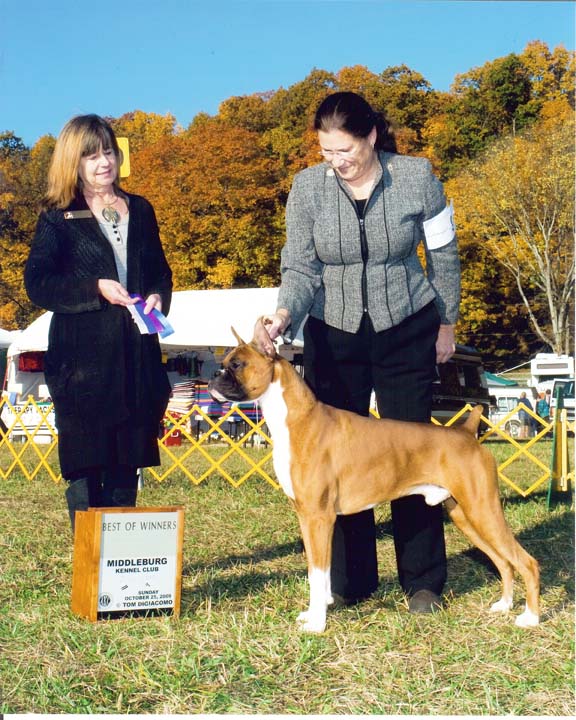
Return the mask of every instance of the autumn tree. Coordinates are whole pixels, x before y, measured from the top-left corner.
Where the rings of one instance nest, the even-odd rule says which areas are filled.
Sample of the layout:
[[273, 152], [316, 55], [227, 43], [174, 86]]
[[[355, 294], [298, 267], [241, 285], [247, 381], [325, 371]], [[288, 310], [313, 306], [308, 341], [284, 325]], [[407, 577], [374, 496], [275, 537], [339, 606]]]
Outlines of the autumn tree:
[[222, 121], [231, 126], [240, 127], [250, 131], [262, 133], [271, 129], [274, 125], [269, 101], [274, 93], [257, 93], [245, 96], [234, 96], [223, 101], [220, 105], [218, 111], [218, 118]]
[[355, 92], [361, 94], [375, 110], [383, 113], [390, 122], [396, 138], [399, 151], [408, 154], [418, 152], [422, 149], [422, 141], [421, 132], [429, 113], [433, 111], [434, 104], [431, 86], [421, 74], [413, 71], [405, 65], [392, 66], [377, 74], [370, 71], [364, 66], [343, 67], [337, 74], [337, 90]]
[[[280, 108], [284, 103], [287, 91], [280, 89], [277, 98], [274, 92], [260, 93], [247, 96], [235, 96], [220, 103], [217, 119], [231, 128], [242, 128], [258, 134], [258, 144], [268, 157], [274, 160], [278, 167], [277, 181], [279, 193], [288, 193], [293, 172], [308, 165], [311, 159], [307, 151], [312, 145], [309, 129], [298, 130], [288, 121], [282, 120]], [[190, 128], [197, 126], [198, 122], [193, 122]], [[204, 121], [209, 120], [207, 116]]]
[[336, 74], [336, 85], [334, 89], [340, 91], [346, 91], [359, 93], [372, 105], [376, 107], [381, 103], [380, 94], [382, 86], [378, 75], [362, 65], [342, 67]]
[[423, 130], [424, 141], [430, 146], [433, 156], [441, 167], [443, 177], [453, 176], [500, 135], [525, 126], [531, 116], [527, 109], [530, 98], [530, 79], [526, 69], [516, 55], [512, 54], [457, 76], [451, 88], [450, 98], [441, 114], [432, 116]]
[[279, 251], [283, 240], [282, 221], [284, 198], [278, 196], [277, 167], [260, 145], [260, 136], [242, 128], [233, 128], [217, 119], [204, 118], [176, 137], [166, 137], [136, 154], [136, 166], [147, 169], [145, 173], [134, 173], [125, 184], [126, 188], [142, 193], [153, 203], [158, 216], [163, 240], [174, 274], [176, 289], [223, 287], [271, 286], [279, 281]]
[[542, 120], [536, 127], [521, 135], [513, 135], [497, 143], [479, 160], [471, 164], [468, 170], [451, 185], [459, 187], [460, 195], [467, 198], [459, 212], [470, 236], [485, 246], [516, 288], [536, 336], [555, 353], [569, 353], [573, 337], [574, 285], [574, 118], [570, 107], [564, 102], [562, 113], [555, 103], [555, 114]]
[[[185, 131], [171, 114], [161, 115], [136, 110], [110, 120], [117, 134], [129, 138], [132, 174], [123, 186], [148, 197], [155, 207], [178, 289], [217, 287], [268, 286], [279, 283], [279, 255], [284, 239], [284, 204], [296, 171], [320, 161], [316, 133], [310, 128], [316, 107], [329, 93], [339, 90], [356, 90], [391, 119], [400, 152], [428, 156], [455, 201], [463, 271], [463, 298], [459, 337], [479, 346], [488, 360], [497, 363], [542, 349], [543, 336], [551, 340], [565, 320], [553, 321], [549, 297], [555, 309], [562, 301], [559, 276], [547, 287], [534, 271], [503, 270], [503, 262], [514, 256], [512, 241], [527, 243], [517, 254], [528, 253], [528, 243], [545, 246], [545, 232], [539, 229], [535, 185], [546, 183], [559, 148], [541, 149], [546, 134], [567, 130], [574, 108], [575, 54], [561, 47], [552, 50], [537, 40], [519, 54], [499, 58], [456, 77], [450, 93], [434, 91], [422, 75], [402, 64], [375, 73], [360, 65], [342, 68], [337, 74], [315, 68], [304, 79], [289, 87], [223, 100], [215, 117], [199, 112]], [[7, 327], [23, 326], [38, 313], [23, 293], [22, 271], [37, 216], [37, 206], [44, 190], [47, 168], [55, 140], [48, 135], [29, 150], [13, 132], [0, 133], [0, 323]], [[513, 189], [522, 176], [522, 156], [534, 153], [531, 166], [525, 158], [526, 174], [533, 173], [532, 198], [517, 189], [510, 195], [506, 213], [496, 211], [507, 195], [491, 186], [500, 174]], [[549, 231], [549, 254], [554, 254], [554, 242], [563, 247], [570, 197]], [[530, 232], [519, 233], [510, 215], [512, 207], [521, 207], [520, 199], [530, 206]], [[502, 166], [489, 173], [491, 155], [483, 155], [491, 147], [502, 156]], [[517, 177], [507, 175], [512, 156], [518, 167]], [[539, 324], [541, 335], [530, 324], [529, 310]], [[540, 135], [525, 133], [537, 121]], [[506, 247], [506, 257], [495, 259], [500, 248]], [[564, 169], [569, 172], [573, 164], [564, 157]], [[496, 146], [499, 137], [516, 136]]]
[[0, 134], [0, 160], [15, 159], [23, 159], [27, 156], [28, 150], [22, 140], [11, 131], [5, 131]]
[[519, 56], [530, 77], [532, 98], [538, 112], [546, 102], [564, 100], [573, 108], [575, 103], [574, 89], [576, 78], [576, 61], [574, 52], [568, 50], [560, 44], [551, 51], [543, 41], [531, 41]]
[[272, 127], [264, 133], [262, 140], [271, 156], [278, 161], [283, 169], [283, 191], [289, 184], [291, 175], [307, 165], [315, 143], [315, 139], [310, 131], [315, 110], [325, 97], [336, 89], [335, 77], [332, 73], [314, 68], [303, 81], [294, 84], [287, 89], [281, 88], [270, 96], [268, 106]]
[[0, 326], [11, 328], [16, 328], [26, 323], [29, 317], [37, 312], [28, 299], [23, 286], [23, 270], [38, 215], [40, 200], [45, 191], [46, 176], [55, 141], [52, 136], [43, 136], [30, 151], [13, 133], [3, 133], [0, 137], [0, 246], [1, 250], [0, 269]]
[[153, 145], [161, 139], [176, 134], [182, 130], [177, 124], [176, 119], [172, 114], [161, 115], [154, 113], [147, 113], [139, 110], [124, 114], [119, 119], [107, 118], [118, 137], [127, 137], [129, 141], [130, 153], [136, 153], [142, 148]]
[[334, 91], [336, 87], [335, 76], [331, 73], [320, 69], [314, 68], [305, 79], [293, 85], [287, 90], [280, 89], [269, 99], [271, 117], [275, 127], [282, 127], [296, 135], [301, 135], [310, 124], [311, 116], [318, 105], [329, 93]]
[[460, 306], [460, 318], [457, 325], [457, 338], [460, 343], [473, 346], [481, 352], [485, 367], [493, 373], [518, 364], [542, 349], [542, 343], [532, 329], [516, 286], [502, 269], [485, 242], [479, 241], [475, 233], [475, 221], [468, 211], [469, 192], [467, 186], [458, 178], [445, 183], [446, 194], [454, 203], [462, 278], [462, 296]]
[[510, 54], [456, 76], [449, 95], [443, 97], [442, 102], [434, 114], [429, 115], [422, 133], [426, 146], [426, 153], [439, 169], [443, 178], [454, 176], [498, 138], [512, 132], [519, 132], [537, 120], [544, 102], [562, 98], [574, 107], [574, 53], [559, 47], [551, 53], [544, 43], [530, 43], [521, 55]]

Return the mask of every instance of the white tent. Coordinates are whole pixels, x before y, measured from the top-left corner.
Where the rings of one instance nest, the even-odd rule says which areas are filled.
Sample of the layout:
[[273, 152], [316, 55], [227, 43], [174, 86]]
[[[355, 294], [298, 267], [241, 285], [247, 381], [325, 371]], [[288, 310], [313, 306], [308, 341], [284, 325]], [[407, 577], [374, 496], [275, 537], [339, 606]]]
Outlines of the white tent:
[[0, 328], [0, 349], [4, 349], [9, 347], [14, 341], [16, 337], [20, 331], [16, 330], [17, 331], [8, 331]]
[[35, 320], [23, 331], [19, 332], [9, 347], [7, 353], [7, 357], [12, 357], [20, 354], [24, 352], [35, 351], [44, 351], [47, 349], [49, 324], [52, 316], [52, 312], [45, 312]]
[[[172, 354], [187, 350], [200, 350], [208, 348], [224, 348], [236, 346], [236, 342], [231, 327], [246, 341], [251, 341], [255, 322], [263, 314], [271, 314], [275, 311], [278, 294], [278, 288], [256, 288], [254, 289], [202, 290], [181, 291], [173, 293], [172, 304], [168, 318], [175, 332], [171, 335], [160, 341], [164, 351]], [[302, 346], [302, 336], [299, 332], [295, 344]]]
[[[161, 340], [162, 349], [167, 353], [173, 355], [186, 351], [233, 347], [237, 344], [231, 329], [232, 325], [240, 336], [247, 341], [251, 340], [255, 321], [260, 315], [273, 313], [276, 307], [278, 288], [257, 288], [255, 289], [203, 290], [180, 291], [173, 293], [172, 304], [168, 319], [174, 330], [173, 334]], [[47, 350], [49, 325], [52, 316], [52, 312], [45, 312], [20, 333], [8, 348], [8, 357], [31, 351], [43, 351]], [[300, 332], [296, 339], [295, 346], [302, 346], [302, 336]]]
[[[48, 390], [46, 386], [43, 373], [39, 372], [29, 372], [19, 369], [19, 355], [25, 352], [36, 351], [43, 351], [47, 350], [49, 325], [52, 313], [46, 312], [36, 319], [25, 330], [17, 332], [7, 351], [7, 369], [3, 391], [10, 399], [13, 404], [18, 398], [25, 399], [29, 394], [39, 400], [48, 396]], [[5, 407], [3, 412], [7, 412]]]

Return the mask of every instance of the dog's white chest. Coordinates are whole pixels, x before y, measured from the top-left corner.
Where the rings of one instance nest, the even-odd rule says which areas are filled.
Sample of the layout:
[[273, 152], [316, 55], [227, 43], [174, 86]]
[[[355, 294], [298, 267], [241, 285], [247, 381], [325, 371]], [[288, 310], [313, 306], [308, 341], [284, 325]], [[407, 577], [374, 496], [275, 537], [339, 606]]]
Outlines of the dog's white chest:
[[277, 479], [286, 495], [294, 500], [295, 498], [290, 471], [291, 462], [289, 434], [286, 422], [287, 414], [287, 409], [280, 383], [276, 381], [271, 384], [259, 400], [267, 424], [273, 438], [273, 464]]

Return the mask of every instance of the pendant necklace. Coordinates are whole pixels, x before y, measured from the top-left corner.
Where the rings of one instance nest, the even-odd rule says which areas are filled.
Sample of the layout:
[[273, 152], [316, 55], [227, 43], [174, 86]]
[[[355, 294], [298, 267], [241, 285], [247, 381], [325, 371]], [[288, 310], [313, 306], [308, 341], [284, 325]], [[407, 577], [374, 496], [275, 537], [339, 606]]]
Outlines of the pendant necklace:
[[112, 203], [108, 203], [102, 210], [102, 215], [105, 221], [115, 224], [118, 224], [121, 218], [120, 214], [113, 206], [120, 199], [116, 196]]

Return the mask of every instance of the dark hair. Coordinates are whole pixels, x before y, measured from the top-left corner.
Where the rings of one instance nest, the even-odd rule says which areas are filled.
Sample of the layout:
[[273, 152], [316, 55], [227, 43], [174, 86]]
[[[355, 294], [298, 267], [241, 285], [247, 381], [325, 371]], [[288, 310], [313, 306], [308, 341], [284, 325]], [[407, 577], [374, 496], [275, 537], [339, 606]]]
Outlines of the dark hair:
[[375, 149], [397, 153], [396, 142], [388, 122], [383, 113], [374, 111], [368, 102], [361, 96], [353, 92], [338, 92], [330, 95], [321, 103], [316, 112], [314, 120], [314, 130], [328, 132], [335, 129], [344, 131], [357, 138], [366, 138], [376, 126], [377, 136]]

